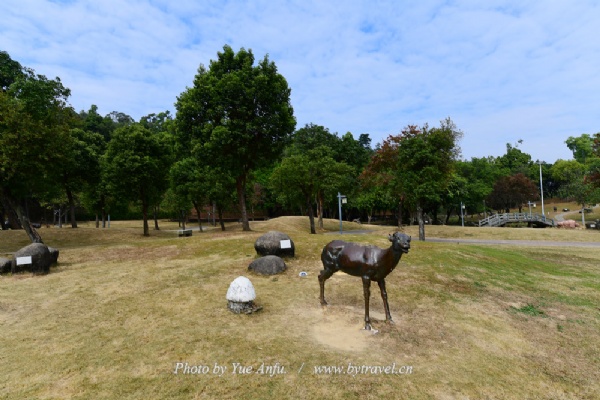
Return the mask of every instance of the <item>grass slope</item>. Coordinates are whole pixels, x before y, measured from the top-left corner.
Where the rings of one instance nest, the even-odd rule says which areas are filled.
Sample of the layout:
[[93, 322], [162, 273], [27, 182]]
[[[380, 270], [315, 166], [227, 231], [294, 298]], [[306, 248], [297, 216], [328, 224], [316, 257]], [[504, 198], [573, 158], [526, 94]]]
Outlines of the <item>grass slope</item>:
[[[497, 246], [418, 242], [416, 227], [406, 228], [413, 237], [412, 249], [386, 281], [394, 325], [386, 324], [377, 285], [372, 287], [371, 314], [378, 335], [361, 331], [363, 315], [362, 285], [359, 279], [338, 273], [326, 283], [327, 309], [319, 306], [317, 275], [321, 268], [320, 251], [327, 242], [337, 237], [338, 221], [326, 220], [325, 232], [309, 235], [307, 218], [286, 217], [251, 224], [253, 232], [243, 232], [234, 224], [225, 233], [214, 229], [188, 238], [176, 238], [176, 225], [166, 223], [148, 239], [141, 236], [141, 222], [113, 222], [111, 228], [41, 229], [45, 243], [61, 249], [60, 264], [46, 276], [0, 276], [0, 399], [223, 399], [293, 398], [514, 399], [593, 399], [600, 398], [600, 249], [590, 248]], [[599, 232], [530, 229], [427, 227], [427, 236], [570, 241], [597, 241]], [[273, 278], [248, 274], [247, 266], [255, 257], [254, 240], [269, 229], [287, 232], [295, 243], [296, 257], [287, 261], [288, 271]], [[227, 310], [225, 296], [229, 283], [241, 274], [253, 281], [262, 311], [251, 315], [234, 315]], [[369, 227], [373, 233], [344, 235], [344, 240], [387, 246], [390, 228]], [[0, 257], [28, 243], [24, 232], [0, 230]], [[344, 230], [366, 227], [347, 223]]]

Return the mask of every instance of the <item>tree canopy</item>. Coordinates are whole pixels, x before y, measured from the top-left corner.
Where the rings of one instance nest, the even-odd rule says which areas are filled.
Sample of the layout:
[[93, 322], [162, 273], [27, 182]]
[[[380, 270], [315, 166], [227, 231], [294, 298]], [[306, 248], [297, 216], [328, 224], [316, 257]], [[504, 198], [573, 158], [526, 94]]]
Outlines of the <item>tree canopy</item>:
[[246, 209], [246, 182], [250, 172], [276, 160], [296, 126], [290, 99], [291, 91], [284, 77], [278, 73], [276, 65], [266, 56], [255, 66], [253, 51], [242, 49], [236, 53], [228, 46], [224, 46], [223, 51], [218, 53], [217, 59], [211, 61], [208, 70], [201, 64], [195, 77], [193, 87], [189, 88], [179, 96], [176, 103], [178, 136], [181, 142], [193, 149], [196, 156], [230, 174], [235, 178], [244, 231], [250, 229]]
[[65, 152], [64, 143], [68, 141], [69, 125], [75, 113], [67, 102], [71, 90], [63, 86], [59, 78], [53, 80], [40, 75], [12, 60], [6, 52], [0, 52], [0, 83], [2, 87], [0, 94], [0, 179], [2, 203], [16, 212], [23, 228], [33, 242], [42, 242], [41, 237], [31, 225], [22, 205], [25, 198], [35, 196], [41, 196], [56, 183], [59, 166], [63, 164], [68, 156]]
[[115, 131], [103, 159], [105, 179], [109, 186], [110, 191], [132, 201], [139, 201], [142, 207], [144, 236], [149, 236], [148, 219], [148, 211], [150, 206], [158, 204], [162, 195], [168, 187], [168, 174], [171, 163], [171, 147], [162, 133], [150, 131], [140, 124], [135, 123], [120, 128]]
[[326, 127], [310, 123], [296, 131], [288, 84], [268, 55], [257, 61], [251, 50], [234, 51], [227, 45], [208, 66], [200, 65], [191, 85], [177, 97], [175, 118], [167, 111], [148, 114], [138, 121], [118, 110], [101, 116], [96, 105], [76, 114], [68, 102], [70, 92], [58, 78], [49, 79], [11, 59], [7, 53], [0, 50], [0, 228], [24, 228], [32, 241], [42, 240], [29, 221], [30, 208], [38, 221], [43, 221], [49, 208], [70, 207], [71, 227], [77, 227], [76, 212], [84, 215], [101, 214], [104, 222], [107, 211], [129, 216], [142, 211], [146, 236], [148, 208], [154, 206], [155, 222], [161, 201], [166, 213], [194, 207], [199, 217], [209, 205], [218, 211], [223, 229], [223, 212], [230, 212], [249, 230], [247, 203], [263, 215], [308, 214], [314, 232], [314, 210], [322, 227], [324, 217], [336, 217], [338, 191], [349, 198], [343, 216], [349, 219], [395, 214], [399, 225], [419, 220], [419, 237], [423, 239], [425, 214], [438, 224], [437, 212], [445, 212], [447, 224], [463, 203], [470, 213], [521, 206], [537, 198], [543, 172], [543, 195], [577, 201], [584, 206], [600, 199], [600, 133], [568, 137], [565, 143], [573, 153], [574, 160], [558, 160], [553, 164], [535, 161], [516, 144], [507, 144], [503, 156], [460, 160], [459, 140], [462, 134], [448, 117], [436, 127], [410, 125], [371, 148], [370, 134], [333, 133]]
[[440, 126], [436, 128], [409, 126], [402, 131], [399, 142], [396, 174], [398, 183], [409, 205], [416, 209], [419, 226], [419, 240], [425, 240], [423, 213], [423, 208], [426, 203], [440, 203], [445, 192], [451, 180], [454, 164], [460, 154], [460, 149], [457, 142], [462, 136], [462, 132], [458, 130], [453, 122], [449, 118], [440, 122]]

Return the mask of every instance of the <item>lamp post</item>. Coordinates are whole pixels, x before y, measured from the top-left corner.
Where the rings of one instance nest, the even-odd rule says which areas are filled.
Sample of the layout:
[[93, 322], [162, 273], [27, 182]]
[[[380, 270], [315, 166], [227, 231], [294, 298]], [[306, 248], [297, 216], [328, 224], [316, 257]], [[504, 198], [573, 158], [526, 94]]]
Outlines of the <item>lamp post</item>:
[[347, 198], [345, 195], [341, 195], [339, 191], [337, 196], [338, 198], [339, 213], [340, 229], [340, 234], [342, 234], [342, 229], [343, 231], [342, 224], [342, 203], [345, 204], [347, 203]]
[[462, 227], [464, 227], [464, 215], [463, 211], [465, 207], [462, 201], [461, 202], [460, 208], [461, 210], [461, 219]]
[[542, 213], [545, 219], [544, 202], [543, 192], [542, 175], [542, 163], [543, 162], [539, 161], [540, 171], [540, 187], [541, 197]]

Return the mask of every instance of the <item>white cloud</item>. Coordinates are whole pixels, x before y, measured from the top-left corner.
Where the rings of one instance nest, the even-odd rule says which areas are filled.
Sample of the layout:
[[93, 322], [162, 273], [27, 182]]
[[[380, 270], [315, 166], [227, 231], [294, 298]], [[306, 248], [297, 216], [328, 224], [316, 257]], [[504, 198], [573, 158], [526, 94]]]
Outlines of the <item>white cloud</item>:
[[172, 109], [177, 96], [191, 84], [199, 64], [208, 65], [225, 44], [252, 49], [258, 60], [268, 53], [292, 88], [292, 100], [299, 127], [311, 122], [328, 127], [332, 132], [370, 133], [375, 143], [411, 124], [436, 124], [449, 115], [465, 133], [461, 145], [465, 158], [504, 154], [506, 144], [523, 139], [522, 149], [536, 158], [551, 162], [559, 158], [572, 158], [564, 142], [570, 136], [600, 131], [598, 114], [600, 77], [597, 73], [600, 57], [595, 24], [600, 18], [600, 8], [596, 2], [585, 1], [528, 3], [516, 1], [460, 2], [424, 1], [413, 4], [390, 1], [349, 1], [341, 3], [317, 1], [171, 1], [167, 0], [83, 1], [4, 0], [0, 5], [0, 48], [24, 65], [50, 77], [59, 76], [72, 91], [71, 102], [78, 111], [98, 104], [101, 113], [121, 110], [137, 119], [146, 114]]

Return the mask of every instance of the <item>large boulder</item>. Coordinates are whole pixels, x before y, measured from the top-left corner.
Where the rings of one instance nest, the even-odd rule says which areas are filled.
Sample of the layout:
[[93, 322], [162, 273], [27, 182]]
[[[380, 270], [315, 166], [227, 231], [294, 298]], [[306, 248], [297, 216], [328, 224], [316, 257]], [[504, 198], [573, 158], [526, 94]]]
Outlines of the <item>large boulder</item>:
[[295, 247], [293, 242], [287, 234], [276, 231], [269, 231], [257, 239], [254, 246], [257, 253], [261, 256], [265, 256], [272, 255], [282, 257], [294, 257], [295, 253]]
[[249, 266], [248, 269], [256, 273], [264, 275], [273, 275], [278, 274], [286, 270], [286, 265], [283, 259], [277, 256], [272, 255], [268, 255], [254, 260]]
[[[51, 253], [46, 245], [41, 243], [33, 243], [19, 250], [15, 253], [13, 262], [12, 263], [12, 273], [28, 270], [35, 274], [48, 274], [50, 267], [54, 262], [54, 257]], [[31, 257], [31, 263], [19, 263], [19, 259], [26, 259], [27, 257]]]
[[12, 264], [12, 260], [5, 258], [0, 258], [0, 274], [3, 274], [11, 272]]

